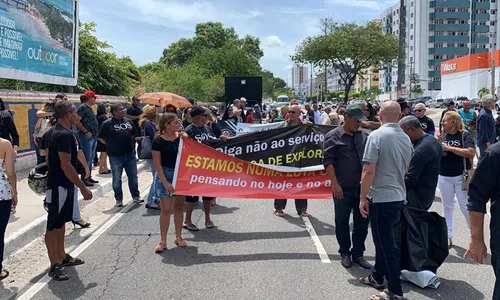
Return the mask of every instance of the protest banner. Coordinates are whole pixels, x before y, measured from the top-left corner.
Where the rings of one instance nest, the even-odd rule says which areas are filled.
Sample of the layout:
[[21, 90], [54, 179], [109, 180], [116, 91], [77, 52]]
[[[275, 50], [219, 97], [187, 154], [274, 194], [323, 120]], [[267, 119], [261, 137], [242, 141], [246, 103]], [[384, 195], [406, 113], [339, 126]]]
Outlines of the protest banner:
[[226, 141], [214, 140], [210, 140], [203, 142], [207, 145], [223, 153], [254, 163], [262, 165], [269, 165], [284, 166], [298, 169], [297, 172], [304, 168], [310, 168], [307, 170], [319, 170], [323, 169], [322, 163], [323, 153], [323, 143], [325, 134], [334, 128], [333, 126], [315, 125], [299, 125], [301, 126], [287, 127], [274, 129], [231, 138]]
[[285, 199], [289, 198], [306, 199], [331, 199], [331, 183], [325, 171], [283, 172], [251, 163], [225, 154], [212, 148], [187, 138], [182, 138], [179, 148], [176, 167], [173, 182], [175, 189], [175, 194], [183, 195], [252, 199]]
[[283, 122], [272, 123], [266, 124], [261, 124], [237, 123], [232, 120], [221, 120], [216, 123], [222, 134], [229, 137], [233, 137], [247, 134], [257, 132], [269, 130], [278, 128], [282, 126]]

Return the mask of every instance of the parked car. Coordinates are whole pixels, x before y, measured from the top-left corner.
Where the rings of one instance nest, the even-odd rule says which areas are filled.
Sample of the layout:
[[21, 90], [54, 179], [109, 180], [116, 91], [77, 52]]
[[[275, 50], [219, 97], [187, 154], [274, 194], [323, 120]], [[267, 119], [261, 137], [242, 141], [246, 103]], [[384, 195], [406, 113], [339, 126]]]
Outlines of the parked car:
[[436, 99], [434, 103], [433, 104], [433, 108], [439, 108], [443, 107], [443, 108], [445, 107], [444, 100], [445, 99]]

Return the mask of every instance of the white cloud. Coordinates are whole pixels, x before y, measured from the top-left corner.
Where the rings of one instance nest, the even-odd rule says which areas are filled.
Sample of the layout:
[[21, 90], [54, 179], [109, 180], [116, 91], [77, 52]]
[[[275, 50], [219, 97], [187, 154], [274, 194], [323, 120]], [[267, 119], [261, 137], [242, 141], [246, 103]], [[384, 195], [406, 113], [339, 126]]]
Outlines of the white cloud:
[[353, 7], [364, 8], [381, 11], [382, 10], [386, 9], [395, 4], [398, 1], [392, 0], [381, 1], [375, 0], [327, 0], [326, 3], [330, 4], [346, 6]]
[[202, 22], [213, 21], [218, 21], [224, 24], [240, 20], [249, 20], [260, 16], [264, 13], [256, 10], [240, 11], [232, 11], [222, 7], [218, 7], [212, 2], [202, 0], [190, 2], [163, 0], [120, 0], [123, 5], [134, 11], [141, 21], [151, 24], [180, 29], [192, 30], [195, 24]]
[[318, 13], [326, 12], [326, 9], [320, 8], [315, 9], [299, 7], [278, 7], [276, 10], [277, 13], [293, 15], [315, 14]]
[[294, 67], [292, 65], [288, 65], [283, 69], [286, 70], [290, 70]]
[[281, 39], [277, 36], [276, 35], [272, 35], [267, 37], [262, 40], [262, 46], [267, 47], [282, 47], [285, 45]]

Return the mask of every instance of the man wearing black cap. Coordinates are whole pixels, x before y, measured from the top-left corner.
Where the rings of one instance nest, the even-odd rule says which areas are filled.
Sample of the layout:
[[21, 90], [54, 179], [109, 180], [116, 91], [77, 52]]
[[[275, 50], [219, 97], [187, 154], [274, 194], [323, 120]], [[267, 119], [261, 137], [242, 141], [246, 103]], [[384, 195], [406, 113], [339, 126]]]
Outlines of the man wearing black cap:
[[[214, 133], [210, 127], [206, 125], [207, 123], [210, 112], [202, 106], [194, 106], [191, 111], [192, 123], [188, 126], [185, 129], [186, 134], [191, 138], [201, 143], [206, 140], [217, 139]], [[193, 224], [191, 217], [195, 205], [198, 201], [198, 197], [192, 196], [186, 196], [186, 202], [188, 202], [185, 220], [183, 227], [184, 228], [191, 231], [199, 231], [199, 228]], [[210, 211], [214, 198], [210, 197], [202, 197], [204, 205], [205, 217], [205, 225], [207, 229], [215, 228], [215, 226], [210, 217]], [[224, 141], [228, 138], [224, 135], [220, 135], [220, 139]]]
[[396, 101], [399, 103], [401, 110], [401, 118], [406, 116], [409, 115], [410, 107], [407, 101], [403, 98], [400, 98]]

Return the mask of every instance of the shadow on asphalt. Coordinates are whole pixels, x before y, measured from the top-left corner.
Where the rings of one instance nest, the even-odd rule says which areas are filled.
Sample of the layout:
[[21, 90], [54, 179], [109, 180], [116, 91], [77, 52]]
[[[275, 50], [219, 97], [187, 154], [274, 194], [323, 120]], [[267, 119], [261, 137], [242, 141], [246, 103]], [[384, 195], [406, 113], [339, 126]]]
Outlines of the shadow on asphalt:
[[235, 233], [217, 229], [212, 232], [216, 232], [216, 235], [207, 236], [207, 230], [201, 230], [197, 232], [191, 232], [194, 236], [194, 238], [183, 238], [187, 241], [203, 241], [209, 243], [215, 244], [219, 243], [236, 242], [241, 242], [254, 240], [285, 239], [305, 237], [309, 237], [309, 233], [306, 231], [280, 232], [239, 232]]
[[70, 300], [75, 300], [83, 296], [89, 290], [93, 288], [97, 287], [98, 283], [89, 283], [86, 287], [80, 279], [78, 273], [73, 266], [69, 268], [65, 268], [65, 270], [68, 274], [70, 276], [69, 281], [71, 281], [71, 286], [67, 288], [61, 288], [61, 285], [64, 285], [66, 283], [52, 280], [47, 284], [48, 289], [52, 292], [53, 296], [59, 299]]
[[[1, 280], [0, 283], [0, 291], [2, 291], [2, 297], [6, 296], [5, 297], [5, 299], [15, 299], [18, 295], [19, 290], [18, 289], [17, 287], [13, 287], [10, 289], [6, 289], [3, 284]], [[10, 278], [9, 277], [3, 280], [9, 281]]]
[[[456, 255], [449, 255], [446, 260], [445, 263], [464, 263], [469, 264], [476, 265], [478, 264], [471, 259], [469, 258], [463, 258], [465, 254], [466, 251], [467, 250], [459, 246], [453, 245], [451, 249], [450, 250], [454, 249], [456, 251]], [[486, 265], [490, 265], [491, 267], [491, 256], [489, 253], [487, 257], [484, 261], [483, 259], [483, 264]]]
[[[218, 215], [231, 214], [240, 209], [239, 207], [228, 207], [217, 204], [211, 207], [211, 215]], [[152, 209], [146, 209], [146, 212], [141, 216], [146, 217], [150, 217], [159, 216], [161, 211], [160, 210]], [[194, 208], [194, 211], [201, 210], [203, 210], [201, 203], [202, 202], [198, 202]], [[184, 213], [186, 208], [187, 207], [184, 207]]]

